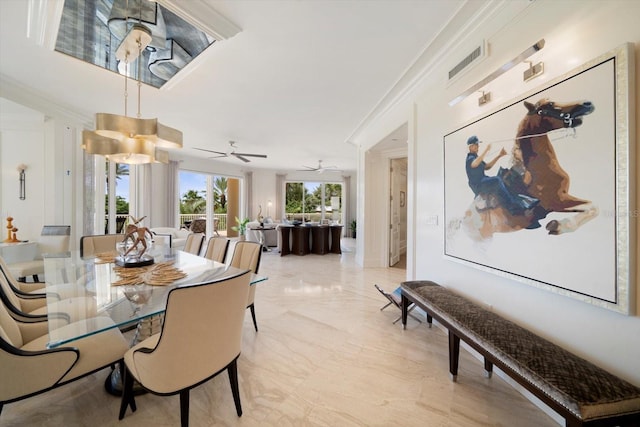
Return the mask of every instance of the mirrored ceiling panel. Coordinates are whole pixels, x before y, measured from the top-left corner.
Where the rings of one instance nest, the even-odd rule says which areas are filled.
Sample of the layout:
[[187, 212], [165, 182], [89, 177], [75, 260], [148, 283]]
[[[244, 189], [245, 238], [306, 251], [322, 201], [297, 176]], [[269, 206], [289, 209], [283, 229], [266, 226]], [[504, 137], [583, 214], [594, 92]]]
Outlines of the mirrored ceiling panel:
[[[214, 43], [214, 38], [197, 29], [173, 13], [152, 1], [144, 0], [65, 0], [60, 26], [57, 38], [55, 50], [122, 75], [126, 72], [131, 78], [138, 79], [138, 65], [140, 65], [140, 79], [143, 83], [160, 88], [198, 55]], [[144, 25], [151, 33], [151, 40], [142, 52], [140, 60], [133, 61], [127, 66], [116, 58], [116, 50], [133, 25]]]

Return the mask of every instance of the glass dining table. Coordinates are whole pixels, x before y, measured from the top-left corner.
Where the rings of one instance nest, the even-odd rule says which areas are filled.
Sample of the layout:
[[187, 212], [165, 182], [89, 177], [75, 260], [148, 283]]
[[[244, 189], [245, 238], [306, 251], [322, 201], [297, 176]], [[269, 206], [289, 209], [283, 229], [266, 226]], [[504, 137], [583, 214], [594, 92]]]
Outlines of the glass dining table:
[[[149, 255], [153, 256], [155, 264], [167, 262], [186, 275], [171, 283], [160, 286], [156, 286], [143, 283], [137, 284], [117, 285], [113, 284], [121, 281], [115, 264], [96, 257], [82, 258], [78, 251], [67, 253], [63, 256], [48, 255], [44, 258], [49, 334], [48, 348], [54, 348], [84, 337], [115, 327], [123, 329], [129, 326], [134, 327], [142, 321], [164, 313], [169, 292], [172, 288], [215, 282], [241, 273], [243, 270], [188, 253], [163, 246], [150, 250]], [[266, 276], [252, 274], [251, 285], [267, 280]]]

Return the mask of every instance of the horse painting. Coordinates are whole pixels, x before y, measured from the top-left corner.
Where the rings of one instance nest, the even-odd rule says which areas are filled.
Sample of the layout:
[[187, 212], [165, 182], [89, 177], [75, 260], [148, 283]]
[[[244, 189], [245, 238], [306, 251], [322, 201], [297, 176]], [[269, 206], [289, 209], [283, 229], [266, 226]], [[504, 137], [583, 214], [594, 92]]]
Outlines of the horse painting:
[[584, 117], [594, 111], [594, 105], [590, 102], [581, 102], [566, 104], [559, 104], [543, 98], [535, 104], [525, 101], [526, 114], [519, 124], [512, 152], [512, 166], [508, 169], [501, 168], [499, 174], [507, 188], [514, 196], [538, 200], [536, 207], [525, 210], [523, 214], [512, 214], [495, 199], [490, 196], [477, 197], [466, 212], [463, 219], [450, 225], [454, 227], [461, 226], [472, 239], [479, 241], [490, 239], [494, 233], [503, 233], [542, 227], [539, 222], [552, 212], [572, 213], [571, 217], [550, 221], [545, 225], [549, 234], [556, 235], [574, 231], [598, 214], [598, 209], [588, 200], [576, 197], [569, 193], [570, 177], [560, 164], [548, 135], [551, 131], [564, 128], [575, 128], [581, 125]]

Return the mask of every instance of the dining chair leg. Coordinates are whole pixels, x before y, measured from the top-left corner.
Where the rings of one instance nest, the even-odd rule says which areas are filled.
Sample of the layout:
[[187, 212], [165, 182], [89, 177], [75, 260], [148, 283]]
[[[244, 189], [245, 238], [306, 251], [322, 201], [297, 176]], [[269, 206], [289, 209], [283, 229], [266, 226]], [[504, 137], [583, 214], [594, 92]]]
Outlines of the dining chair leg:
[[119, 415], [119, 420], [123, 419], [126, 412], [127, 406], [131, 406], [132, 412], [135, 412], [137, 408], [136, 409], [135, 399], [133, 391], [133, 375], [125, 368], [124, 362], [120, 362], [120, 372], [123, 383], [122, 392], [122, 397]]
[[188, 427], [189, 423], [189, 389], [185, 389], [180, 392], [180, 400], [181, 422], [181, 427]]
[[249, 306], [251, 313], [252, 317], [254, 326], [256, 332], [258, 332], [258, 330], [255, 313], [255, 309], [254, 304], [252, 304]]
[[242, 416], [242, 410], [240, 398], [238, 381], [237, 370], [237, 357], [229, 364], [227, 368], [229, 376], [232, 393], [234, 400], [238, 417]]

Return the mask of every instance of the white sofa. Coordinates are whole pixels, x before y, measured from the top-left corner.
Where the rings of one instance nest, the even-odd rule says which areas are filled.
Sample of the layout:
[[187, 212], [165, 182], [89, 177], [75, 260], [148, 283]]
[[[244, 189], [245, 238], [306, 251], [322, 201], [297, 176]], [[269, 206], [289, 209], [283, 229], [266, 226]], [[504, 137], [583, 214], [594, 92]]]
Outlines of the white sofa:
[[170, 236], [170, 245], [172, 248], [181, 250], [184, 246], [186, 241], [187, 236], [190, 234], [190, 231], [186, 229], [180, 229], [168, 227], [154, 227], [149, 230], [155, 235], [162, 236]]

